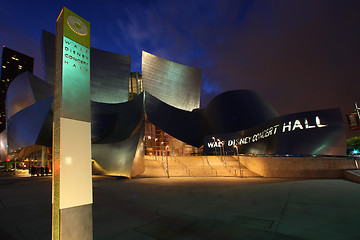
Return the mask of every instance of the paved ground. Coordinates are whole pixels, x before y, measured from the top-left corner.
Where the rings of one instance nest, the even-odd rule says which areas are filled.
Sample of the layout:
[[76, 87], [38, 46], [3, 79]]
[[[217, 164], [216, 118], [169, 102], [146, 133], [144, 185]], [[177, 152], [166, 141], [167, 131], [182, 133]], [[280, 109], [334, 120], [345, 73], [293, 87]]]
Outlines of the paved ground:
[[[296, 180], [292, 179], [236, 178], [148, 178], [127, 180], [108, 177], [93, 177], [94, 193], [93, 219], [94, 223], [94, 239], [205, 239], [225, 239], [264, 240], [277, 239], [281, 240], [320, 239], [337, 239], [341, 240], [360, 239], [359, 217], [360, 213], [360, 184], [342, 180]], [[51, 177], [36, 178], [0, 177], [0, 239], [51, 239]]]

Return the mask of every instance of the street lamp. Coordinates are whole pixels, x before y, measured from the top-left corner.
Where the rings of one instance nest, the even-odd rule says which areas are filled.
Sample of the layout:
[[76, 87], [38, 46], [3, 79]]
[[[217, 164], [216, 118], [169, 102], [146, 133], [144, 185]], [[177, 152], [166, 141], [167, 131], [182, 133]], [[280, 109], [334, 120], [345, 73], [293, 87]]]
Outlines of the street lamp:
[[157, 143], [158, 139], [156, 137], [155, 140], [155, 148], [154, 146], [155, 150], [155, 160], [157, 160]]
[[164, 142], [161, 142], [161, 146], [160, 146], [162, 154], [162, 160], [163, 162], [164, 152], [163, 146]]
[[214, 142], [215, 154], [216, 157], [217, 155], [216, 144], [216, 140], [214, 136], [212, 138]]
[[168, 157], [167, 150], [169, 146], [166, 146], [165, 150], [166, 148], [166, 164], [167, 176], [169, 179], [169, 172]]
[[239, 164], [240, 177], [242, 177], [241, 163], [239, 158], [238, 147], [236, 144], [234, 147], [236, 150], [238, 160]]
[[224, 144], [224, 142], [219, 139], [217, 139], [219, 143], [220, 147], [220, 153], [221, 155], [221, 150], [222, 148], [222, 153], [223, 159], [225, 163], [226, 166], [227, 164], [225, 157]]
[[217, 139], [220, 149], [219, 152], [220, 150], [220, 156], [222, 156], [221, 150], [221, 146], [220, 139]]
[[146, 151], [149, 151], [148, 155], [149, 153], [150, 155], [149, 147], [151, 146], [151, 137], [149, 134], [147, 138], [149, 139], [146, 141], [147, 150], [146, 148]]

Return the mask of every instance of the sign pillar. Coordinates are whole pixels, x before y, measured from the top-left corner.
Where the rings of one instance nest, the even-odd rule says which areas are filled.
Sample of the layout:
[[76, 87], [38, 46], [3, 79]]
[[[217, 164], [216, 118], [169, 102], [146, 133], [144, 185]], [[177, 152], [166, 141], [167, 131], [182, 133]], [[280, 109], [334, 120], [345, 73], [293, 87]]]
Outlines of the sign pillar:
[[90, 23], [66, 8], [63, 8], [57, 20], [56, 27], [56, 67], [54, 101], [53, 138], [52, 201], [52, 239], [93, 239], [92, 208], [93, 199], [92, 188], [91, 147], [90, 86]]

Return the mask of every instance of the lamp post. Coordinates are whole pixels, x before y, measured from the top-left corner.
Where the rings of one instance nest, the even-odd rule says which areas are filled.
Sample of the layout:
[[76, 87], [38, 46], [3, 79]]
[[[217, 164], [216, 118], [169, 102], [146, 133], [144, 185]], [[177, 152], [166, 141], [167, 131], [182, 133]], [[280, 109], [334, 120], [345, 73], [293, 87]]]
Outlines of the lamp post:
[[169, 146], [166, 146], [165, 150], [166, 148], [166, 164], [167, 176], [169, 179], [169, 172], [168, 157], [167, 150]]
[[359, 100], [355, 102], [355, 109], [357, 113], [359, 120], [360, 122], [360, 115], [359, 111], [360, 109], [357, 102], [360, 100], [359, 98]]
[[223, 151], [224, 159], [225, 159], [226, 154], [224, 148], [224, 143], [225, 142], [221, 141], [221, 146]]
[[[148, 139], [146, 146], [147, 144], [147, 148], [148, 148], [150, 147], [151, 143], [151, 137], [149, 134]], [[149, 149], [147, 149], [147, 150], [148, 150]], [[146, 154], [146, 153], [145, 152], [145, 154]], [[150, 153], [149, 152], [149, 154], [150, 154]]]
[[212, 138], [214, 142], [215, 154], [216, 157], [217, 155], [216, 144], [216, 140], [214, 136]]
[[155, 140], [155, 148], [154, 146], [155, 150], [155, 160], [157, 160], [157, 143], [158, 139], [156, 137]]
[[220, 143], [221, 145], [220, 140], [221, 139], [217, 139], [218, 143], [220, 147], [220, 148], [219, 152], [220, 151], [219, 155], [222, 156], [221, 149]]
[[225, 164], [226, 167], [227, 165], [227, 164], [225, 156], [224, 146], [224, 142], [219, 139], [217, 139], [219, 143], [220, 147], [220, 152], [221, 154], [221, 150], [222, 148], [222, 152], [223, 160]]
[[241, 163], [239, 158], [238, 147], [236, 144], [234, 147], [236, 149], [237, 157], [239, 164], [240, 177], [242, 177]]
[[164, 155], [164, 151], [163, 146], [164, 142], [161, 142], [161, 147], [160, 145], [162, 159], [162, 162], [165, 162], [163, 161]]

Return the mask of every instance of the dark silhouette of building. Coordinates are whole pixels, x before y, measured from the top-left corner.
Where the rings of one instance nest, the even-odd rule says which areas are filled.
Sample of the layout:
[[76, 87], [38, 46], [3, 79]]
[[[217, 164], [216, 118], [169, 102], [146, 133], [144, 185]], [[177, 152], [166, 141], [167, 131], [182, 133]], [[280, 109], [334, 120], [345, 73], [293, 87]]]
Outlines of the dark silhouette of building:
[[5, 129], [5, 103], [7, 90], [11, 82], [18, 76], [22, 73], [26, 71], [33, 73], [34, 58], [13, 50], [3, 46], [2, 54], [1, 71], [1, 76], [0, 89], [1, 93], [0, 98], [0, 133]]

